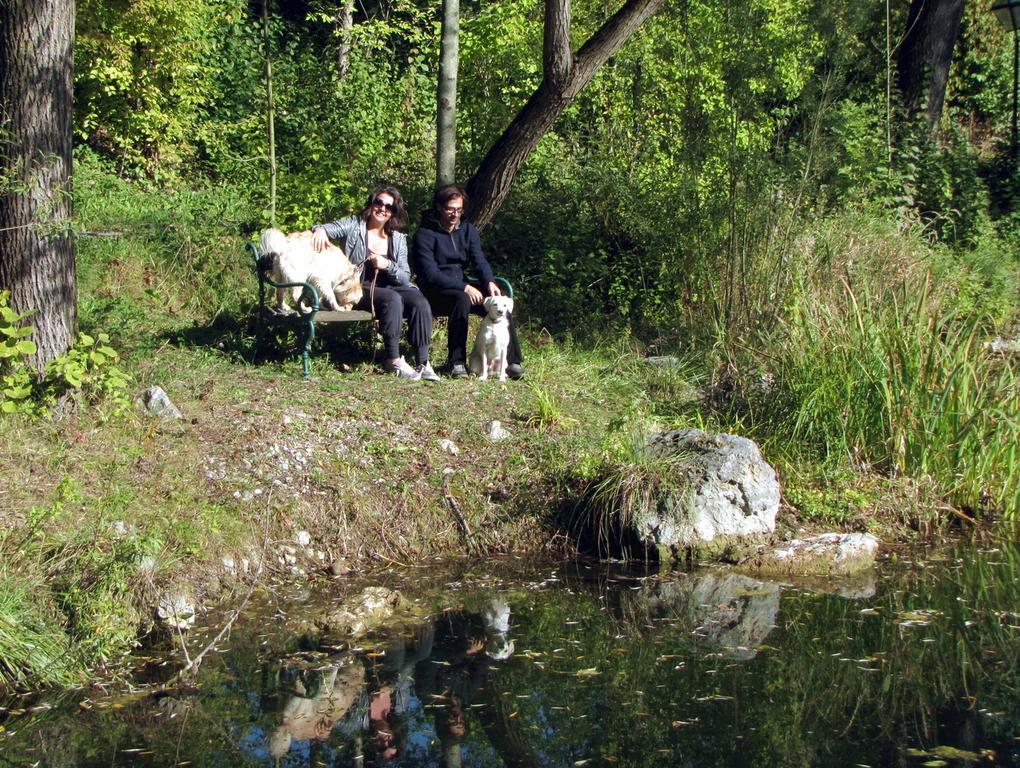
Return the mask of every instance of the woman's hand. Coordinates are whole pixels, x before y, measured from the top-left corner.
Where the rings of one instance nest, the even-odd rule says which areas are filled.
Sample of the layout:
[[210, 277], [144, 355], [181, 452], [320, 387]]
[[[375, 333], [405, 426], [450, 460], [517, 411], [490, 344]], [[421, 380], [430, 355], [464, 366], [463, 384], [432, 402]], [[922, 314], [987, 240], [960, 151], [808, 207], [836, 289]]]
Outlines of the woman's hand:
[[485, 300], [480, 290], [469, 284], [464, 286], [464, 292], [468, 294], [471, 305], [479, 305]]
[[375, 255], [367, 257], [366, 261], [380, 271], [386, 270], [391, 264], [391, 260], [383, 256]]
[[321, 252], [329, 246], [330, 242], [324, 228], [318, 227], [312, 231], [312, 247], [317, 252]]
[[488, 284], [489, 296], [501, 296], [502, 292], [496, 282], [489, 282]]

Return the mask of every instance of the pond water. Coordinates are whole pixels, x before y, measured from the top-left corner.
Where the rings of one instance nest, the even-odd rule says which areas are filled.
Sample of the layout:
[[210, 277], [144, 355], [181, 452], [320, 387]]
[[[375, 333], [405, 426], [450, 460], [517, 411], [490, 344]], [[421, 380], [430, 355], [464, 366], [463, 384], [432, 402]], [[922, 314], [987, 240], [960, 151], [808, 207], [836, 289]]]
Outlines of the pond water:
[[[653, 574], [594, 563], [527, 565], [522, 561], [387, 569], [363, 583], [278, 584], [247, 607], [217, 651], [204, 657], [195, 685], [152, 688], [170, 679], [183, 654], [169, 650], [139, 657], [136, 682], [130, 691], [79, 690], [6, 702], [0, 713], [0, 765], [27, 766], [677, 766], [1020, 765], [1020, 548], [1007, 540], [972, 541], [934, 554], [900, 554], [869, 577], [846, 583], [782, 584], [715, 569]], [[406, 603], [401, 622], [351, 641], [320, 628], [326, 615], [377, 585], [401, 591]], [[211, 616], [187, 638], [191, 656], [213, 637], [224, 617]]]

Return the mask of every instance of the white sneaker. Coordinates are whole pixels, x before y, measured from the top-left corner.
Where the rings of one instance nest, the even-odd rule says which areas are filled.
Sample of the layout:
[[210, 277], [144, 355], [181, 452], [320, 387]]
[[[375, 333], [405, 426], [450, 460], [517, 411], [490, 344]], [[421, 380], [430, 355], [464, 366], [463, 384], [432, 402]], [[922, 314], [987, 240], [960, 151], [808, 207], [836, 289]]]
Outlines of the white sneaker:
[[438, 382], [442, 380], [440, 378], [436, 373], [429, 362], [418, 365], [415, 369], [420, 379], [423, 380], [433, 382]]
[[395, 362], [390, 370], [398, 379], [413, 380], [420, 380], [419, 372], [412, 368], [402, 357]]

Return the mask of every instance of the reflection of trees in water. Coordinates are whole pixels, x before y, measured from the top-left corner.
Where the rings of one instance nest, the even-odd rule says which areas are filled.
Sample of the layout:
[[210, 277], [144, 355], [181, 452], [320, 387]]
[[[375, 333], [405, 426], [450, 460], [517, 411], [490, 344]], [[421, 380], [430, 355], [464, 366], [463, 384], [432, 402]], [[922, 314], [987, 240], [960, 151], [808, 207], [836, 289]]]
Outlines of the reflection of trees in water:
[[[270, 736], [305, 706], [328, 724], [338, 713], [338, 682], [346, 665], [363, 673], [356, 701], [325, 731], [291, 734], [291, 748], [280, 761], [285, 766], [351, 766], [359, 753], [367, 765], [385, 763], [385, 750], [372, 739], [372, 694], [386, 690], [392, 717], [377, 717], [377, 732], [392, 727], [404, 765], [503, 764], [525, 768], [613, 758], [621, 765], [784, 764], [794, 765], [903, 764], [907, 747], [947, 744], [963, 749], [1000, 748], [999, 763], [1014, 759], [1013, 729], [1020, 723], [1020, 583], [1020, 558], [1012, 544], [997, 552], [885, 572], [879, 592], [866, 602], [790, 589], [784, 596], [775, 630], [775, 593], [719, 572], [638, 577], [593, 569], [583, 580], [559, 570], [508, 593], [514, 620], [502, 609], [485, 613], [493, 595], [458, 589], [466, 605], [332, 656], [289, 640], [288, 654], [267, 663], [259, 629], [234, 632], [230, 650], [206, 660], [199, 690], [120, 699], [115, 708], [79, 710], [80, 692], [65, 711], [5, 722], [17, 735], [0, 743], [5, 761], [17, 766], [91, 764], [131, 746], [196, 765], [273, 765]], [[740, 656], [740, 647], [757, 648], [757, 655]], [[293, 696], [319, 703], [290, 703]]]

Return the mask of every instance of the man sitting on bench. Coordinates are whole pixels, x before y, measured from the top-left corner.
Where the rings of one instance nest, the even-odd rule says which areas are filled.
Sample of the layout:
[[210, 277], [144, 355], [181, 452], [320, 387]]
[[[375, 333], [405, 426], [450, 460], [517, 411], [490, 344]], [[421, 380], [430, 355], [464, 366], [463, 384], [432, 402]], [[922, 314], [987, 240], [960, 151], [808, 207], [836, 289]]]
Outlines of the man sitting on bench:
[[[421, 289], [431, 305], [433, 315], [449, 316], [446, 373], [455, 378], [467, 378], [467, 342], [469, 313], [484, 316], [483, 301], [487, 295], [502, 295], [490, 266], [482, 252], [478, 230], [469, 222], [463, 219], [468, 201], [467, 195], [461, 187], [451, 184], [439, 188], [434, 194], [432, 208], [423, 216], [422, 223], [414, 238], [412, 249], [412, 261]], [[514, 321], [511, 315], [507, 375], [511, 380], [524, 377], [523, 361]]]

